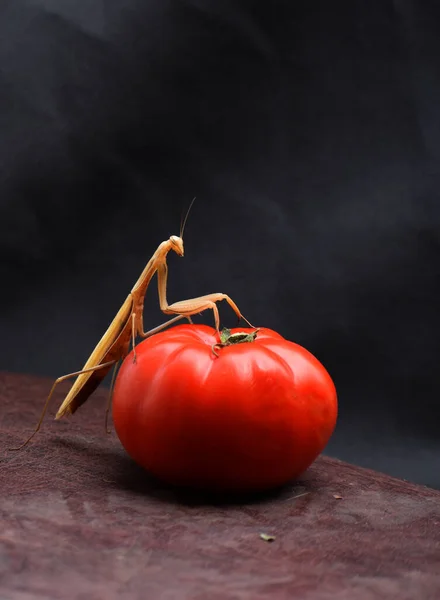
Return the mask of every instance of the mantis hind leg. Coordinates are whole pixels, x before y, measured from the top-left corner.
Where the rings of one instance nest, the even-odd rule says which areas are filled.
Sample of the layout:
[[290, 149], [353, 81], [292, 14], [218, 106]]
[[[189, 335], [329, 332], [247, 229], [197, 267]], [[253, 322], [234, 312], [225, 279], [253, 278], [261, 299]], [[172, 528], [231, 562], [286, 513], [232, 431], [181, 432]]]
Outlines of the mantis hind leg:
[[113, 370], [112, 376], [109, 393], [106, 409], [105, 418], [105, 430], [107, 434], [111, 433], [109, 429], [108, 428], [108, 418], [111, 406], [112, 399], [114, 386], [116, 375], [117, 369], [119, 362], [119, 361], [115, 363]]
[[96, 371], [107, 367], [114, 364], [116, 361], [110, 361], [105, 363], [101, 364], [88, 368], [72, 373], [62, 376], [55, 380], [54, 384], [53, 384], [42, 411], [40, 418], [36, 427], [34, 431], [28, 438], [24, 443], [19, 446], [14, 448], [10, 448], [11, 451], [19, 450], [25, 447], [31, 440], [36, 434], [39, 430], [43, 421], [50, 402], [52, 396], [58, 384], [73, 377], [90, 372]]

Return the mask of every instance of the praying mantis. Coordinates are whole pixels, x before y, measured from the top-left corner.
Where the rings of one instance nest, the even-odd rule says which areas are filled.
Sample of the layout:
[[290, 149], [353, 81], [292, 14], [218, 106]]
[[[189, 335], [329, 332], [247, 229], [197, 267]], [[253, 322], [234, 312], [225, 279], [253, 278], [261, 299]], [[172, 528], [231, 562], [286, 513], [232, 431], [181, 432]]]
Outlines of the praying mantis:
[[[209, 309], [213, 311], [216, 331], [220, 336], [220, 322], [217, 302], [224, 300], [229, 304], [239, 319], [243, 319], [252, 329], [253, 327], [243, 315], [233, 300], [225, 293], [215, 293], [169, 304], [167, 300], [167, 279], [168, 275], [167, 256], [170, 251], [174, 251], [179, 257], [184, 257], [183, 233], [193, 199], [182, 225], [179, 236], [172, 235], [160, 244], [147, 264], [114, 318], [81, 370], [60, 377], [56, 379], [47, 398], [36, 428], [23, 444], [11, 450], [18, 450], [27, 445], [40, 429], [53, 394], [58, 384], [76, 376], [76, 379], [56, 413], [55, 419], [58, 420], [68, 414], [74, 414], [79, 407], [83, 405], [100, 384], [113, 367], [113, 373], [110, 389], [109, 404], [118, 364], [128, 355], [131, 341], [133, 352], [133, 361], [136, 361], [135, 341], [137, 336], [144, 338], [150, 337], [181, 319], [186, 317], [191, 324], [191, 316]], [[144, 333], [143, 316], [144, 300], [149, 284], [157, 272], [157, 278], [160, 310], [167, 315], [176, 315], [165, 323]], [[109, 409], [108, 404], [106, 415], [106, 425]]]

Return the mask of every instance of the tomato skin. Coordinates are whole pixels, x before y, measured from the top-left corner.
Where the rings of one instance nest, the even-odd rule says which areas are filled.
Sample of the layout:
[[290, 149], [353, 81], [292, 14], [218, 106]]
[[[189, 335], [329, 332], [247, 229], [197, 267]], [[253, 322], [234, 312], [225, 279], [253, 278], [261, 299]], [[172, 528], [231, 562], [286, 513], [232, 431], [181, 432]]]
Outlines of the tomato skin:
[[[126, 451], [137, 463], [162, 480], [172, 484], [216, 490], [244, 491], [269, 489], [284, 484], [300, 475], [311, 465], [327, 444], [335, 428], [338, 410], [336, 389], [330, 376], [321, 363], [307, 350], [267, 328], [261, 328], [254, 342], [240, 343], [217, 349], [218, 357], [211, 350], [217, 339], [215, 329], [202, 325], [177, 325], [147, 339], [136, 347], [137, 361], [133, 363], [133, 353], [126, 357], [116, 379], [113, 395], [113, 419], [117, 434]], [[236, 328], [232, 332], [253, 332], [248, 328]]]

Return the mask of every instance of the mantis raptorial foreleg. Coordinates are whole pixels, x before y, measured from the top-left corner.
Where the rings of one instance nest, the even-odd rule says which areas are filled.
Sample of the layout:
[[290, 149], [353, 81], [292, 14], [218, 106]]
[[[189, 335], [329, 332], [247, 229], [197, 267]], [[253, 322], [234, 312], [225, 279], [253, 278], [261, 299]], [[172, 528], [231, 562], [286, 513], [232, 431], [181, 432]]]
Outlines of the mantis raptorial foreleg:
[[227, 294], [217, 293], [211, 294], [182, 301], [177, 302], [162, 308], [163, 312], [166, 314], [173, 314], [177, 313], [185, 316], [199, 313], [209, 309], [213, 310], [216, 331], [219, 332], [220, 326], [220, 321], [218, 308], [216, 303], [224, 299], [229, 304], [236, 314], [239, 319], [243, 319], [250, 327], [253, 327], [240, 312], [237, 306]]
[[217, 302], [224, 300], [231, 306], [240, 321], [242, 318], [250, 327], [254, 328], [241, 313], [238, 307], [235, 303], [228, 295], [221, 293], [215, 293], [181, 301], [169, 305], [167, 301], [167, 283], [168, 269], [167, 264], [164, 262], [157, 266], [159, 301], [161, 310], [166, 314], [177, 314], [188, 317], [202, 312], [209, 309], [213, 311], [216, 329], [218, 334], [220, 333], [220, 321]]

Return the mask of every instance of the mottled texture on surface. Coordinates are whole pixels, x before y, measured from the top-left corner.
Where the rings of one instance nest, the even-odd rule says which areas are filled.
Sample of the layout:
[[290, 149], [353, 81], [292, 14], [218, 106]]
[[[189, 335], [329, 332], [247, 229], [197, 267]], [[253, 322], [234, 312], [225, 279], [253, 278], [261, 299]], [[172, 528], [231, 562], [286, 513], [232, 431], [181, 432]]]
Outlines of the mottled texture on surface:
[[[215, 499], [184, 491], [174, 491], [149, 477], [126, 456], [114, 434], [104, 434], [105, 391], [99, 391], [69, 420], [57, 422], [47, 418], [40, 433], [24, 451], [10, 452], [7, 447], [21, 443], [35, 423], [51, 385], [49, 380], [0, 373], [0, 525], [0, 597], [10, 600], [53, 599], [98, 600], [131, 599], [260, 600], [268, 598], [310, 600], [410, 600], [437, 600], [440, 596], [440, 493], [327, 458], [320, 458], [301, 480], [277, 492], [257, 498]], [[69, 384], [60, 387], [50, 411], [53, 415]], [[260, 533], [276, 536], [272, 542], [261, 539]]]

